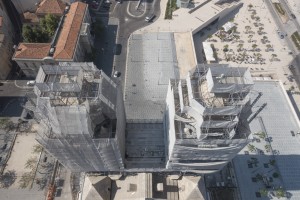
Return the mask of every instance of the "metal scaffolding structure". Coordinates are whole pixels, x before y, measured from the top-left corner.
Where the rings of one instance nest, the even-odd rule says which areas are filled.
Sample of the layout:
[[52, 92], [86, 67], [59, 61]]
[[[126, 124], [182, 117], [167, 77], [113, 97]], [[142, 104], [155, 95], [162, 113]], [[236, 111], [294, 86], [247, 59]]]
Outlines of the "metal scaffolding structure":
[[181, 170], [179, 169], [187, 169], [202, 170], [208, 172], [212, 172], [220, 169], [230, 160], [246, 145], [248, 141], [247, 137], [239, 137], [236, 130], [241, 121], [239, 120], [241, 112], [250, 99], [248, 95], [254, 85], [248, 68], [236, 67], [234, 68], [227, 65], [212, 64], [208, 65], [201, 64], [197, 66], [193, 72], [190, 72], [187, 78], [182, 80], [171, 80], [167, 97], [167, 112], [166, 124], [168, 125], [169, 149], [169, 161], [166, 168]]
[[39, 136], [37, 139], [45, 148], [48, 152], [52, 154], [64, 165], [74, 171], [100, 171], [119, 170], [124, 168], [123, 162], [124, 158], [125, 120], [124, 106], [122, 99], [122, 92], [118, 85], [102, 71], [98, 70], [92, 63], [59, 63], [59, 65], [47, 65], [41, 66], [36, 79], [36, 83], [34, 87], [34, 93], [28, 94], [29, 103], [27, 109], [33, 111], [35, 117], [39, 123]]

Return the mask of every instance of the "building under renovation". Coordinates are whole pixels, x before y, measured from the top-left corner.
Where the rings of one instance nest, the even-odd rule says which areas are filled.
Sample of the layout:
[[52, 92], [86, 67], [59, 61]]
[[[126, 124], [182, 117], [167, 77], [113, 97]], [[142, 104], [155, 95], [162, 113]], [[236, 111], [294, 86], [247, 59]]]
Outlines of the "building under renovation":
[[120, 170], [124, 168], [123, 162], [124, 158], [125, 120], [125, 116], [121, 90], [115, 82], [101, 71], [96, 68], [92, 63], [59, 63], [59, 65], [47, 65], [41, 66], [37, 76], [33, 94], [29, 94], [29, 104], [26, 108], [33, 111], [36, 118], [40, 124], [37, 139], [43, 147], [60, 161], [65, 166], [74, 171], [101, 171]]
[[249, 101], [249, 93], [253, 86], [253, 82], [248, 68], [234, 67], [234, 68], [227, 65], [217, 65], [198, 65], [193, 72], [190, 72], [186, 79], [180, 80], [170, 80], [166, 103], [167, 103], [165, 122], [169, 143], [167, 168], [175, 170], [186, 170], [191, 171], [195, 170], [204, 173], [214, 172], [221, 169], [248, 143], [247, 134], [241, 132], [237, 127], [243, 125], [244, 121], [239, 119], [244, 107]]
[[[161, 125], [152, 121], [139, 123], [126, 122], [125, 112], [121, 88], [110, 78], [91, 63], [59, 63], [59, 65], [43, 65], [39, 70], [34, 88], [34, 93], [29, 95], [31, 105], [26, 108], [33, 111], [40, 125], [38, 141], [65, 166], [74, 171], [134, 171], [138, 172], [147, 170], [154, 171], [187, 171], [201, 173], [211, 173], [222, 169], [248, 142], [248, 133], [245, 133], [238, 128], [248, 122], [240, 119], [240, 115], [250, 99], [248, 95], [253, 86], [253, 82], [249, 70], [245, 68], [234, 68], [227, 65], [198, 65], [193, 71], [189, 73], [186, 79], [171, 79], [167, 92], [166, 109]], [[158, 135], [165, 135], [159, 141]], [[127, 131], [125, 143], [125, 128]], [[152, 138], [149, 142], [146, 138]]]

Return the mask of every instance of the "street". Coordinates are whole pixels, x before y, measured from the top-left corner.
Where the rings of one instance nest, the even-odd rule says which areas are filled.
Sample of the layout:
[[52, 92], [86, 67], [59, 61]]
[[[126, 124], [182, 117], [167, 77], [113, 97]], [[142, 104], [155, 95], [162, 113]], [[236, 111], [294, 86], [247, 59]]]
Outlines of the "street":
[[[281, 19], [279, 18], [278, 14], [275, 9], [271, 1], [269, 0], [265, 0], [265, 2], [273, 18], [276, 22], [277, 26], [278, 26], [279, 30], [291, 33], [298, 31], [300, 34], [300, 27], [297, 21], [292, 19], [291, 18], [291, 14], [292, 12], [289, 7], [285, 0], [280, 0], [280, 4], [281, 3], [288, 14], [289, 16], [289, 20], [292, 20], [294, 25], [295, 26], [291, 29], [287, 24], [282, 23]], [[291, 39], [290, 35], [288, 33], [288, 36], [284, 38], [289, 48], [293, 53], [294, 54], [294, 58], [292, 62], [290, 63], [293, 64], [295, 67], [294, 71], [293, 69], [292, 72], [293, 76], [299, 88], [300, 86], [300, 59], [299, 50], [297, 49], [296, 48]]]
[[156, 18], [160, 15], [160, 6], [158, 0], [152, 1], [142, 1], [138, 9], [136, 9], [137, 3], [138, 2], [126, 1], [120, 4], [113, 1], [108, 12], [95, 12], [96, 17], [102, 21], [104, 26], [103, 33], [96, 39], [95, 46], [97, 52], [96, 56], [96, 60], [95, 64], [107, 74], [111, 75], [114, 70], [121, 72], [121, 77], [120, 77], [122, 85], [124, 85], [124, 79], [126, 68], [127, 46], [128, 38], [130, 37], [131, 33], [145, 26], [149, 25], [149, 23], [145, 21], [145, 17], [150, 14], [155, 14]]
[[33, 87], [29, 87], [26, 85], [27, 81], [27, 80], [14, 80], [10, 81], [2, 81], [0, 85], [0, 117], [20, 117], [22, 113], [23, 109], [23, 106], [26, 102], [26, 98], [25, 96], [27, 92], [33, 89]]

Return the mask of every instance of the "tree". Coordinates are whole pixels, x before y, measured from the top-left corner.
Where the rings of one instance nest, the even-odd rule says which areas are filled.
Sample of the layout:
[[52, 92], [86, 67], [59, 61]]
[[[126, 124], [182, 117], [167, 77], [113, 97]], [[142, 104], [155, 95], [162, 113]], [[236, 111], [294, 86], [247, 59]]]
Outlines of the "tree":
[[259, 191], [261, 195], [261, 196], [266, 197], [268, 194], [268, 190], [265, 188], [261, 188]]
[[8, 170], [8, 171], [2, 174], [2, 176], [0, 176], [0, 183], [1, 187], [6, 188], [10, 187], [15, 181], [17, 179], [16, 172], [15, 170]]
[[278, 188], [277, 190], [276, 188], [275, 194], [277, 198], [285, 197], [285, 192], [283, 188]]
[[41, 145], [37, 144], [33, 146], [33, 151], [31, 152], [36, 153], [41, 153], [43, 151], [43, 147]]
[[266, 146], [265, 144], [265, 148], [267, 152], [270, 152], [271, 150], [271, 145], [267, 144]]
[[254, 145], [250, 144], [248, 144], [248, 148], [250, 152], [254, 152], [256, 149], [256, 147]]
[[23, 189], [28, 187], [31, 182], [32, 182], [34, 177], [32, 172], [25, 172], [21, 177], [21, 179], [19, 181], [19, 187]]
[[35, 27], [33, 30], [33, 31], [35, 35], [35, 41], [33, 42], [40, 43], [45, 43], [49, 41], [49, 35], [41, 30], [39, 27]]
[[22, 35], [25, 42], [35, 42], [35, 33], [34, 33], [32, 28], [30, 28], [32, 27], [28, 25], [24, 25], [22, 29]]
[[15, 126], [15, 125], [10, 119], [6, 118], [1, 118], [0, 121], [0, 129], [11, 130], [16, 127]]
[[22, 35], [25, 42], [36, 43], [41, 43], [48, 42], [49, 39], [48, 34], [44, 33], [39, 27], [35, 27], [33, 28], [27, 25], [25, 25], [23, 26]]
[[59, 20], [59, 18], [53, 15], [49, 14], [48, 13], [45, 17], [40, 20], [40, 22], [39, 26], [35, 26], [33, 29], [31, 26], [25, 25], [23, 26], [22, 35], [25, 42], [42, 43], [49, 42], [49, 40], [54, 34], [57, 28]]
[[272, 176], [275, 178], [278, 178], [279, 176], [280, 175], [276, 172], [274, 172]]
[[275, 54], [270, 55], [274, 58], [278, 56]]
[[47, 37], [52, 37], [54, 34], [57, 28], [59, 20], [59, 18], [53, 15], [49, 14], [48, 14], [43, 18], [41, 19], [40, 24], [42, 31], [43, 32], [47, 34], [49, 36]]
[[273, 158], [271, 161], [270, 159], [270, 165], [274, 166], [276, 162]]
[[253, 44], [252, 47], [254, 49], [258, 46], [255, 44]]
[[266, 137], [266, 133], [264, 132], [257, 132], [259, 133], [255, 133], [255, 135], [258, 135], [261, 139], [265, 139]]
[[225, 52], [229, 51], [228, 50], [229, 45], [224, 45], [223, 50]]
[[31, 158], [27, 160], [25, 164], [25, 168], [32, 169], [36, 168], [36, 166], [37, 162], [35, 158]]

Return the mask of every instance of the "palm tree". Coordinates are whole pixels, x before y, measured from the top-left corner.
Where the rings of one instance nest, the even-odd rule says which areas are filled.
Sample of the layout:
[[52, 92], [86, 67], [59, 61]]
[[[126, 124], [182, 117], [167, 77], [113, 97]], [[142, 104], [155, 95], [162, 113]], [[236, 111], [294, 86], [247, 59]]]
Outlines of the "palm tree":
[[261, 188], [259, 191], [262, 197], [266, 197], [268, 194], [268, 190], [265, 188]]
[[254, 6], [251, 4], [248, 5], [249, 10]]
[[278, 188], [277, 190], [276, 188], [275, 195], [277, 198], [285, 197], [285, 192], [283, 188]]
[[254, 145], [250, 144], [248, 144], [248, 148], [250, 152], [254, 152], [256, 149], [256, 147]]
[[255, 44], [253, 44], [252, 47], [254, 49], [258, 46]]
[[271, 145], [265, 145], [265, 148], [267, 152], [270, 152], [271, 149]]

